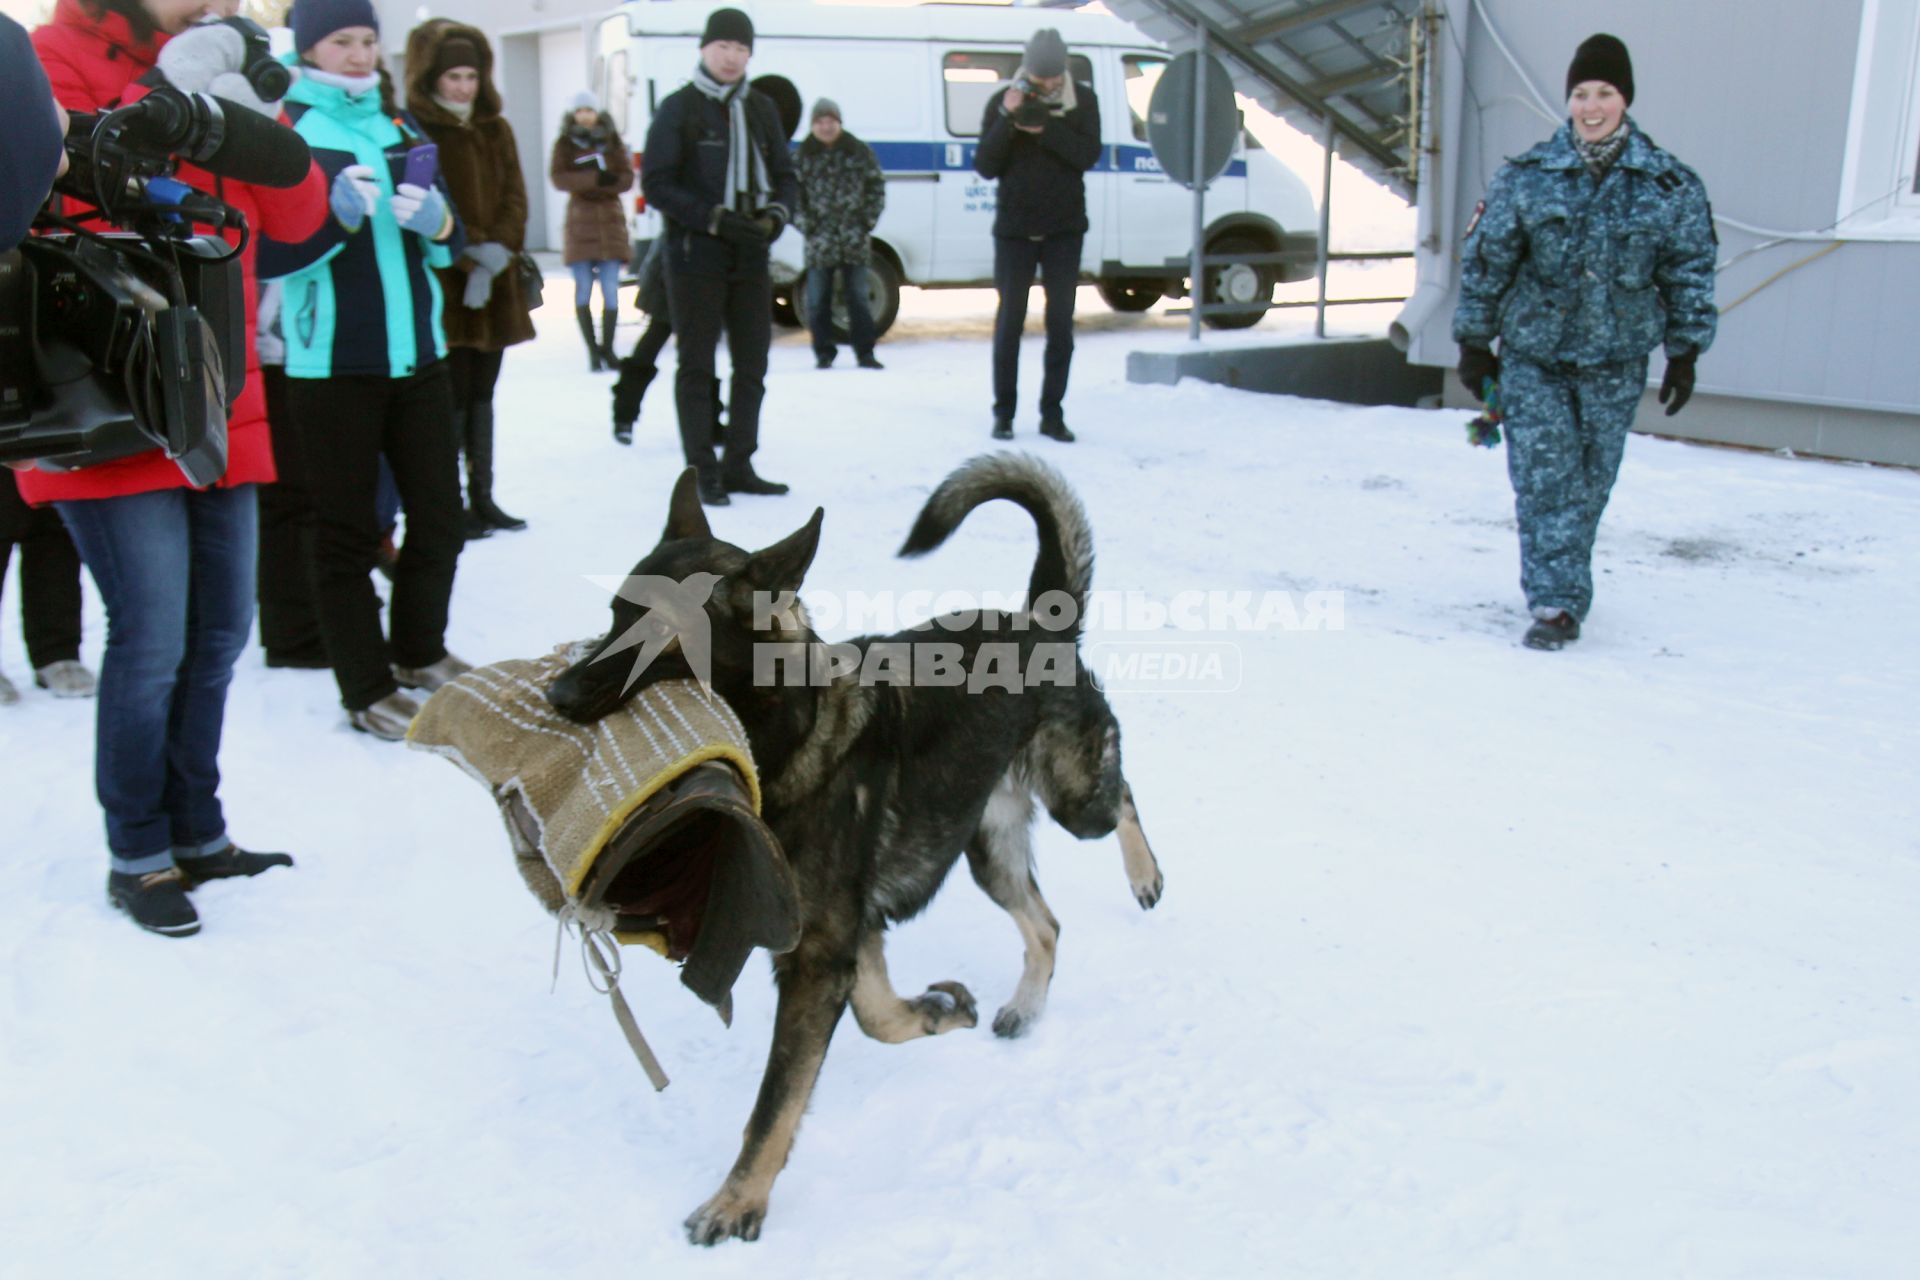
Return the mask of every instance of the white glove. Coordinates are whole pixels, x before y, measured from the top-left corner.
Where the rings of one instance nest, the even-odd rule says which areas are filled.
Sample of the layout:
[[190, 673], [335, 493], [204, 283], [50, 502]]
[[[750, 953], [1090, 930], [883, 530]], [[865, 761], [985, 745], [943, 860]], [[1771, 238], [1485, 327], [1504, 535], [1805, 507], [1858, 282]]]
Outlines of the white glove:
[[274, 119], [279, 109], [260, 98], [242, 73], [246, 44], [239, 30], [218, 22], [191, 27], [170, 39], [161, 51], [156, 65], [171, 85], [185, 93], [208, 93]]

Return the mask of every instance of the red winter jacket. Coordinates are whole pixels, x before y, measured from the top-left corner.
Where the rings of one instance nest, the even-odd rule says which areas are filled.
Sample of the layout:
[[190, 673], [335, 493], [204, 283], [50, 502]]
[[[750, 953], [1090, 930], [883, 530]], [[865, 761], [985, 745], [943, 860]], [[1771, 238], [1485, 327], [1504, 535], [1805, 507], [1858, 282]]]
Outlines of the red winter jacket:
[[[275, 474], [255, 342], [256, 281], [254, 248], [261, 234], [289, 242], [310, 238], [327, 216], [327, 189], [320, 170], [314, 165], [300, 186], [277, 190], [222, 179], [184, 163], [175, 175], [183, 182], [214, 195], [244, 213], [253, 238], [241, 256], [246, 317], [246, 379], [243, 391], [229, 410], [229, 461], [220, 486], [273, 481]], [[135, 40], [124, 16], [113, 12], [91, 15], [79, 0], [58, 0], [52, 22], [33, 31], [32, 40], [58, 101], [71, 112], [95, 112], [138, 100], [148, 90], [134, 82], [152, 68], [168, 36], [162, 33], [143, 43]], [[188, 485], [180, 470], [158, 450], [64, 474], [31, 470], [16, 472], [21, 495], [34, 505], [63, 500], [106, 498]], [[229, 243], [238, 243], [238, 230], [225, 231]]]

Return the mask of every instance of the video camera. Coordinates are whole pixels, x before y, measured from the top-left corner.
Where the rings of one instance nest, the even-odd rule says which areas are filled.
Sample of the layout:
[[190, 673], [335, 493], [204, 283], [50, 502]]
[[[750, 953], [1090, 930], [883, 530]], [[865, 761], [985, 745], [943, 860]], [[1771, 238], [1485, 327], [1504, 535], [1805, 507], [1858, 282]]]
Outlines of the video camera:
[[[65, 143], [71, 166], [54, 191], [90, 207], [72, 218], [44, 210], [35, 220], [36, 234], [0, 258], [0, 463], [30, 462], [41, 471], [69, 471], [161, 448], [195, 486], [212, 485], [227, 469], [227, 411], [244, 386], [246, 338], [241, 254], [249, 234], [239, 211], [171, 176], [182, 159], [220, 175], [264, 186], [296, 187], [309, 171], [310, 155], [300, 135], [244, 107], [162, 86], [130, 105], [99, 116], [74, 114]], [[237, 246], [195, 228], [239, 228]], [[117, 230], [99, 233], [80, 224], [101, 221]]]

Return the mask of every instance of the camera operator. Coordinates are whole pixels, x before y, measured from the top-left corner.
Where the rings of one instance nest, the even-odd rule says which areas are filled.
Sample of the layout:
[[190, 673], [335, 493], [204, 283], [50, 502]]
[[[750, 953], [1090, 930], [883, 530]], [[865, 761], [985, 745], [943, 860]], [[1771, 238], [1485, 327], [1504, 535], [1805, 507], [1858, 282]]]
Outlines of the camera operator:
[[67, 163], [63, 143], [66, 124], [64, 112], [54, 99], [46, 77], [35, 58], [27, 32], [10, 18], [0, 13], [0, 119], [10, 122], [9, 129], [0, 133], [0, 169], [9, 179], [0, 186], [0, 254], [14, 248], [26, 235], [55, 178], [65, 171]]
[[995, 285], [999, 295], [993, 346], [994, 439], [1011, 439], [1016, 408], [1019, 352], [1031, 286], [1038, 266], [1044, 290], [1046, 340], [1040, 401], [1040, 433], [1065, 444], [1075, 438], [1064, 422], [1063, 405], [1073, 348], [1073, 317], [1083, 240], [1088, 227], [1083, 174], [1100, 158], [1099, 109], [1091, 84], [1071, 79], [1066, 43], [1055, 29], [1045, 28], [1033, 35], [1012, 85], [988, 100], [974, 166], [983, 177], [999, 180], [995, 221]]
[[[95, 775], [110, 852], [109, 899], [143, 928], [172, 937], [198, 932], [198, 916], [185, 893], [207, 879], [252, 875], [292, 860], [285, 854], [244, 852], [229, 840], [218, 794], [218, 756], [227, 690], [253, 620], [257, 485], [275, 476], [253, 338], [256, 295], [253, 241], [241, 256], [246, 309], [246, 383], [229, 414], [227, 471], [214, 486], [197, 491], [160, 449], [70, 472], [22, 471], [19, 488], [30, 503], [56, 505], [106, 604], [109, 632], [99, 680]], [[245, 44], [229, 26], [194, 26], [207, 0], [59, 0], [51, 23], [34, 31], [33, 42], [57, 97], [68, 110], [91, 112], [136, 102], [157, 81], [192, 94], [216, 86], [240, 105], [272, 114], [274, 109], [230, 78], [244, 69]], [[253, 234], [298, 239], [311, 234], [327, 216], [327, 191], [317, 167], [295, 188], [272, 189], [220, 178], [182, 163], [176, 177], [240, 210]]]

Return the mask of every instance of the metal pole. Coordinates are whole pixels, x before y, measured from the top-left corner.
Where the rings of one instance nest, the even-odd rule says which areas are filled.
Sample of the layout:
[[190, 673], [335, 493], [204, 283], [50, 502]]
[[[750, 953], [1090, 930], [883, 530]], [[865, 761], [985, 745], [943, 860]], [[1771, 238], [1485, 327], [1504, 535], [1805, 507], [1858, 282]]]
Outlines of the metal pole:
[[1329, 264], [1329, 235], [1331, 190], [1335, 145], [1335, 119], [1330, 111], [1327, 117], [1323, 140], [1325, 148], [1317, 257], [1318, 292], [1316, 307], [1315, 333], [1317, 338], [1324, 338]]
[[1200, 306], [1206, 300], [1205, 275], [1203, 266], [1204, 204], [1205, 183], [1202, 179], [1205, 135], [1205, 90], [1208, 55], [1206, 26], [1196, 19], [1195, 68], [1193, 104], [1192, 163], [1194, 180], [1192, 210], [1192, 245], [1190, 259], [1191, 301], [1189, 331], [1189, 341], [1198, 342], [1201, 336]]

